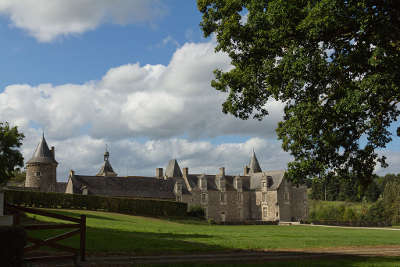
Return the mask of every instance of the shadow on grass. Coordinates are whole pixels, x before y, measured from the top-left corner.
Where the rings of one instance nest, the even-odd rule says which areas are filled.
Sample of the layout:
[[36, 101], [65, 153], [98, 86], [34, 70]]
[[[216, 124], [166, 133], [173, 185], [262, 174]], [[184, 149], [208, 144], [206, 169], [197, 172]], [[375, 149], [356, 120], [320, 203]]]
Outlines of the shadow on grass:
[[72, 217], [76, 218], [80, 218], [80, 215], [86, 215], [86, 218], [103, 220], [116, 221], [116, 219], [112, 218], [108, 217], [110, 216], [105, 216], [89, 214], [86, 213], [86, 210], [75, 210], [77, 211], [76, 213], [71, 211], [62, 210], [52, 209], [44, 209], [52, 213], [54, 213]]
[[[246, 261], [234, 262], [236, 261], [212, 262], [207, 262], [195, 263], [191, 262], [183, 263], [146, 264], [146, 266], [175, 266], [179, 267], [188, 266], [203, 267], [219, 266], [223, 267], [228, 266], [267, 266], [290, 267], [294, 266], [297, 267], [333, 267], [337, 266], [344, 267], [356, 266], [363, 267], [369, 267], [374, 266], [378, 267], [399, 266], [400, 261], [400, 257], [365, 257], [359, 256], [337, 255], [314, 256], [311, 254], [306, 258], [301, 258], [291, 259], [283, 258], [278, 260], [276, 259], [257, 259]], [[282, 253], [281, 251], [276, 253]]]
[[[160, 233], [152, 232], [125, 231], [107, 228], [87, 227], [86, 236], [86, 252], [91, 253], [131, 254], [147, 255], [176, 253], [183, 252], [194, 252], [221, 251], [228, 250], [224, 246], [212, 245], [206, 243], [205, 239], [211, 239], [216, 237], [211, 235], [199, 234]], [[28, 235], [36, 238], [45, 239], [67, 231], [59, 230], [42, 230], [40, 231], [29, 231]], [[74, 236], [70, 238], [62, 241], [59, 243], [69, 246], [79, 248], [79, 236]]]

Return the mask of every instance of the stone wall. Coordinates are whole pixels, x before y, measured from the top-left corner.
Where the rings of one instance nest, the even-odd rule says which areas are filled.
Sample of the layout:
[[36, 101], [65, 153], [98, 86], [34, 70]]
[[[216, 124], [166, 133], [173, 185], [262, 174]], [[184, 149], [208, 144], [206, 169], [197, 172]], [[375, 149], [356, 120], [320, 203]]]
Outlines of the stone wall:
[[45, 164], [42, 163], [38, 164], [27, 164], [27, 170], [25, 186], [26, 187], [40, 188], [40, 191], [45, 192], [56, 192], [56, 165], [52, 164]]
[[290, 221], [294, 220], [297, 221], [301, 219], [305, 219], [308, 215], [307, 210], [307, 191], [305, 186], [299, 186], [298, 188], [287, 181], [285, 179], [278, 190], [278, 198], [280, 218], [281, 221]]

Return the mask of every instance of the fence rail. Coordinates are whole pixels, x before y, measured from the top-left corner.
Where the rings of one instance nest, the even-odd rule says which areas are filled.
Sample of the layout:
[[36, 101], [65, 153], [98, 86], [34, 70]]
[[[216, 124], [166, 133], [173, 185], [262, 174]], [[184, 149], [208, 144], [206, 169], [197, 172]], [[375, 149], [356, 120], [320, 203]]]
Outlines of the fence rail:
[[[27, 239], [31, 244], [26, 245], [23, 252], [27, 252], [38, 249], [44, 246], [54, 248], [61, 251], [70, 253], [71, 254], [53, 256], [31, 257], [24, 258], [24, 261], [28, 261], [32, 262], [54, 260], [73, 259], [75, 263], [79, 256], [81, 261], [85, 261], [86, 231], [86, 215], [80, 215], [80, 218], [76, 218], [54, 213], [36, 209], [17, 206], [12, 204], [6, 203], [6, 209], [10, 212], [14, 214], [14, 225], [18, 225], [22, 227], [26, 230], [34, 231], [35, 230], [62, 229], [78, 228], [71, 231], [64, 233], [45, 239], [36, 238], [28, 235]], [[71, 222], [74, 223], [52, 224], [43, 224], [21, 225], [20, 220], [20, 213], [22, 212], [29, 213], [49, 217]], [[59, 244], [57, 242], [78, 234], [80, 235], [80, 240], [79, 249]]]

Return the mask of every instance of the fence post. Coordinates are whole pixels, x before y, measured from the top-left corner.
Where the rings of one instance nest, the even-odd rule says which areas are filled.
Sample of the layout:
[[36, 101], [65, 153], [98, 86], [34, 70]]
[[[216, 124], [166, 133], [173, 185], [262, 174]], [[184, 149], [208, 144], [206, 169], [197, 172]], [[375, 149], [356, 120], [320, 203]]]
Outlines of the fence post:
[[85, 253], [86, 249], [85, 248], [86, 244], [85, 239], [86, 241], [86, 217], [85, 215], [81, 215], [80, 230], [80, 259], [81, 261], [85, 261]]

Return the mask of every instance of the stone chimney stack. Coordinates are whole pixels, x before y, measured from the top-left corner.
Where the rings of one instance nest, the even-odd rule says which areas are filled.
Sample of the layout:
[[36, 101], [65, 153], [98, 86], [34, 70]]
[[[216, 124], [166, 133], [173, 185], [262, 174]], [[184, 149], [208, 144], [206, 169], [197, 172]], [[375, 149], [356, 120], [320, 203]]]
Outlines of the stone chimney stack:
[[183, 177], [187, 177], [189, 173], [188, 171], [188, 167], [186, 167], [182, 169], [183, 171]]
[[219, 175], [221, 176], [225, 176], [225, 167], [221, 167], [220, 169], [219, 167]]
[[163, 179], [163, 168], [156, 168], [156, 177], [161, 179], [162, 177]]
[[244, 176], [250, 175], [249, 174], [249, 167], [246, 165], [244, 168]]
[[55, 160], [55, 147], [53, 146], [51, 146], [51, 153], [54, 160]]

